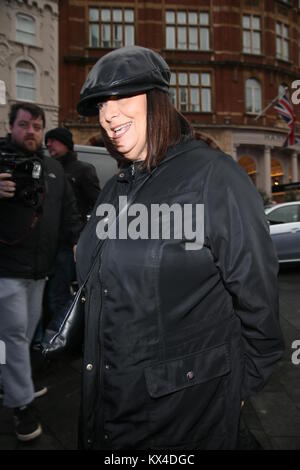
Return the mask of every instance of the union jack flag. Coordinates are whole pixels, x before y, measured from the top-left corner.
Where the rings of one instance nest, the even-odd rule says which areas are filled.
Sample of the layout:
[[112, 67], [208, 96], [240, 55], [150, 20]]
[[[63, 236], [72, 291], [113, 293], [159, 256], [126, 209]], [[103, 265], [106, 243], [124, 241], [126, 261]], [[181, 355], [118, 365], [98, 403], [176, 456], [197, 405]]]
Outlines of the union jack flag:
[[298, 142], [295, 135], [295, 130], [296, 116], [294, 112], [292, 104], [290, 101], [287, 93], [285, 93], [276, 103], [274, 107], [278, 113], [281, 118], [286, 122], [289, 128], [289, 132], [287, 137], [284, 142], [283, 147], [288, 147], [294, 145]]

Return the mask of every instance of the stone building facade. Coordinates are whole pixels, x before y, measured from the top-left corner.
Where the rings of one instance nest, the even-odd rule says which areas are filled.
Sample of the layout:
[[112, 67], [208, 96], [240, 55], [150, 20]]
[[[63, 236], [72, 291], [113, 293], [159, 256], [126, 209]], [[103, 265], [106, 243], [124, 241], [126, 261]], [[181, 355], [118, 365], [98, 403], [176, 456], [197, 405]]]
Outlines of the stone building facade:
[[11, 104], [20, 101], [34, 102], [45, 110], [46, 118], [46, 129], [58, 126], [58, 0], [1, 0], [0, 5], [0, 136], [4, 136], [8, 131], [8, 113]]
[[[274, 184], [300, 181], [299, 161], [300, 145], [284, 149], [283, 144], [289, 129], [272, 106], [257, 120], [257, 115], [285, 89], [291, 90], [291, 83], [300, 78], [300, 0], [152, 0], [148, 2], [124, 0], [63, 0], [60, 4], [60, 123], [69, 127], [74, 134], [76, 142], [81, 144], [96, 143], [99, 138], [97, 120], [83, 118], [77, 114], [76, 110], [80, 89], [89, 70], [100, 57], [114, 48], [132, 44], [153, 48], [165, 58], [171, 69], [172, 74], [170, 94], [175, 104], [192, 123], [197, 136], [228, 153], [244, 167], [258, 189], [270, 196]], [[298, 135], [300, 128], [300, 105], [294, 107]]]

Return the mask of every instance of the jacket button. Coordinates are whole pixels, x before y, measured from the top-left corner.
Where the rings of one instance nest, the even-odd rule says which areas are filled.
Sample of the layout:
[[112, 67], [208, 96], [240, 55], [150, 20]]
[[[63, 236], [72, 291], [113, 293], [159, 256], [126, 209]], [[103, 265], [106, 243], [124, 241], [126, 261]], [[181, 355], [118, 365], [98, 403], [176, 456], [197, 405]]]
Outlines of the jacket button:
[[105, 433], [104, 435], [104, 439], [107, 440], [109, 440], [110, 437], [109, 434]]
[[120, 178], [124, 178], [124, 176], [125, 176], [123, 172], [122, 171], [119, 175]]
[[86, 300], [85, 296], [82, 296], [81, 299], [81, 303], [85, 303], [86, 301]]
[[103, 289], [105, 290], [103, 291], [105, 296], [108, 294], [108, 290], [107, 289]]
[[190, 380], [194, 379], [194, 372], [192, 371], [188, 371], [190, 372], [187, 372], [186, 376], [188, 380]]
[[105, 363], [105, 368], [106, 370], [110, 370], [111, 369], [111, 365], [107, 363], [106, 365]]
[[87, 364], [86, 368], [89, 372], [90, 371], [93, 369], [93, 366], [90, 362], [89, 364]]

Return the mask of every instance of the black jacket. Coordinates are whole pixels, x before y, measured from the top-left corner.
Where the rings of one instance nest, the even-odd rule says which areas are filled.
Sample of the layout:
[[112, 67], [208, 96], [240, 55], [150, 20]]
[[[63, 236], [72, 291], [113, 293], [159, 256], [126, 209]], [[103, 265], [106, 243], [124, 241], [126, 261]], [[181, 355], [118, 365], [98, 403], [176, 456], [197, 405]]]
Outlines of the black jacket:
[[71, 151], [57, 159], [63, 166], [64, 170], [70, 181], [74, 191], [78, 208], [83, 219], [85, 221], [88, 214], [90, 214], [99, 195], [100, 190], [99, 181], [94, 166], [85, 162], [78, 161], [76, 152]]
[[[0, 277], [38, 279], [43, 278], [51, 272], [59, 239], [72, 246], [76, 243], [83, 226], [80, 215], [77, 209], [75, 196], [60, 164], [54, 160], [38, 152], [38, 156], [42, 161], [44, 176], [44, 189], [42, 210], [37, 212], [34, 208], [28, 207], [21, 202], [5, 199], [0, 199]], [[0, 142], [0, 151], [9, 153], [16, 152], [22, 155], [22, 151], [11, 143], [9, 138]]]
[[[186, 250], [184, 236], [179, 239], [107, 239], [102, 245], [101, 255], [86, 288], [86, 318], [82, 399], [80, 426], [80, 445], [85, 448], [106, 449], [232, 449], [236, 446], [241, 401], [262, 388], [270, 375], [274, 365], [282, 356], [283, 346], [278, 317], [277, 288], [277, 274], [278, 266], [264, 213], [261, 199], [245, 172], [229, 157], [208, 147], [202, 142], [191, 141], [169, 149], [167, 156], [151, 174], [136, 169], [133, 177], [129, 168], [108, 182], [97, 201], [98, 213], [101, 202], [117, 205], [119, 195], [129, 194], [131, 199], [142, 184], [134, 202], [143, 204], [150, 210], [150, 204], [204, 204], [204, 247], [196, 250]], [[98, 240], [96, 232], [100, 219], [95, 210], [79, 241], [77, 253], [79, 279], [83, 281], [93, 258]]]

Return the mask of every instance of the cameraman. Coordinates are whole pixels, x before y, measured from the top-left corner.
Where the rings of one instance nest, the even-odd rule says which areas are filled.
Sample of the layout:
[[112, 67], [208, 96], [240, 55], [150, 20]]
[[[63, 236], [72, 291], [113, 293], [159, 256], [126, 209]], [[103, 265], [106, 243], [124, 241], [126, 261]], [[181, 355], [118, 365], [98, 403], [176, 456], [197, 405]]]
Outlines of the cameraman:
[[[35, 390], [32, 382], [29, 347], [36, 327], [41, 316], [43, 295], [46, 276], [50, 273], [53, 266], [59, 237], [75, 245], [83, 224], [77, 209], [75, 196], [60, 164], [53, 159], [44, 156], [41, 150], [45, 123], [45, 115], [42, 109], [32, 103], [17, 103], [12, 106], [9, 117], [10, 134], [0, 142], [0, 318], [0, 340], [4, 341], [6, 348], [6, 364], [0, 366], [0, 378], [4, 396], [3, 405], [14, 409], [16, 437], [22, 441], [29, 441], [40, 435], [42, 431], [33, 409], [32, 404], [34, 397], [41, 396], [47, 389]], [[35, 190], [34, 182], [27, 192], [28, 198], [22, 197], [18, 187], [18, 158], [29, 162], [34, 158], [41, 163], [42, 175], [39, 187]], [[3, 153], [15, 163], [15, 172], [10, 173], [5, 168]]]

